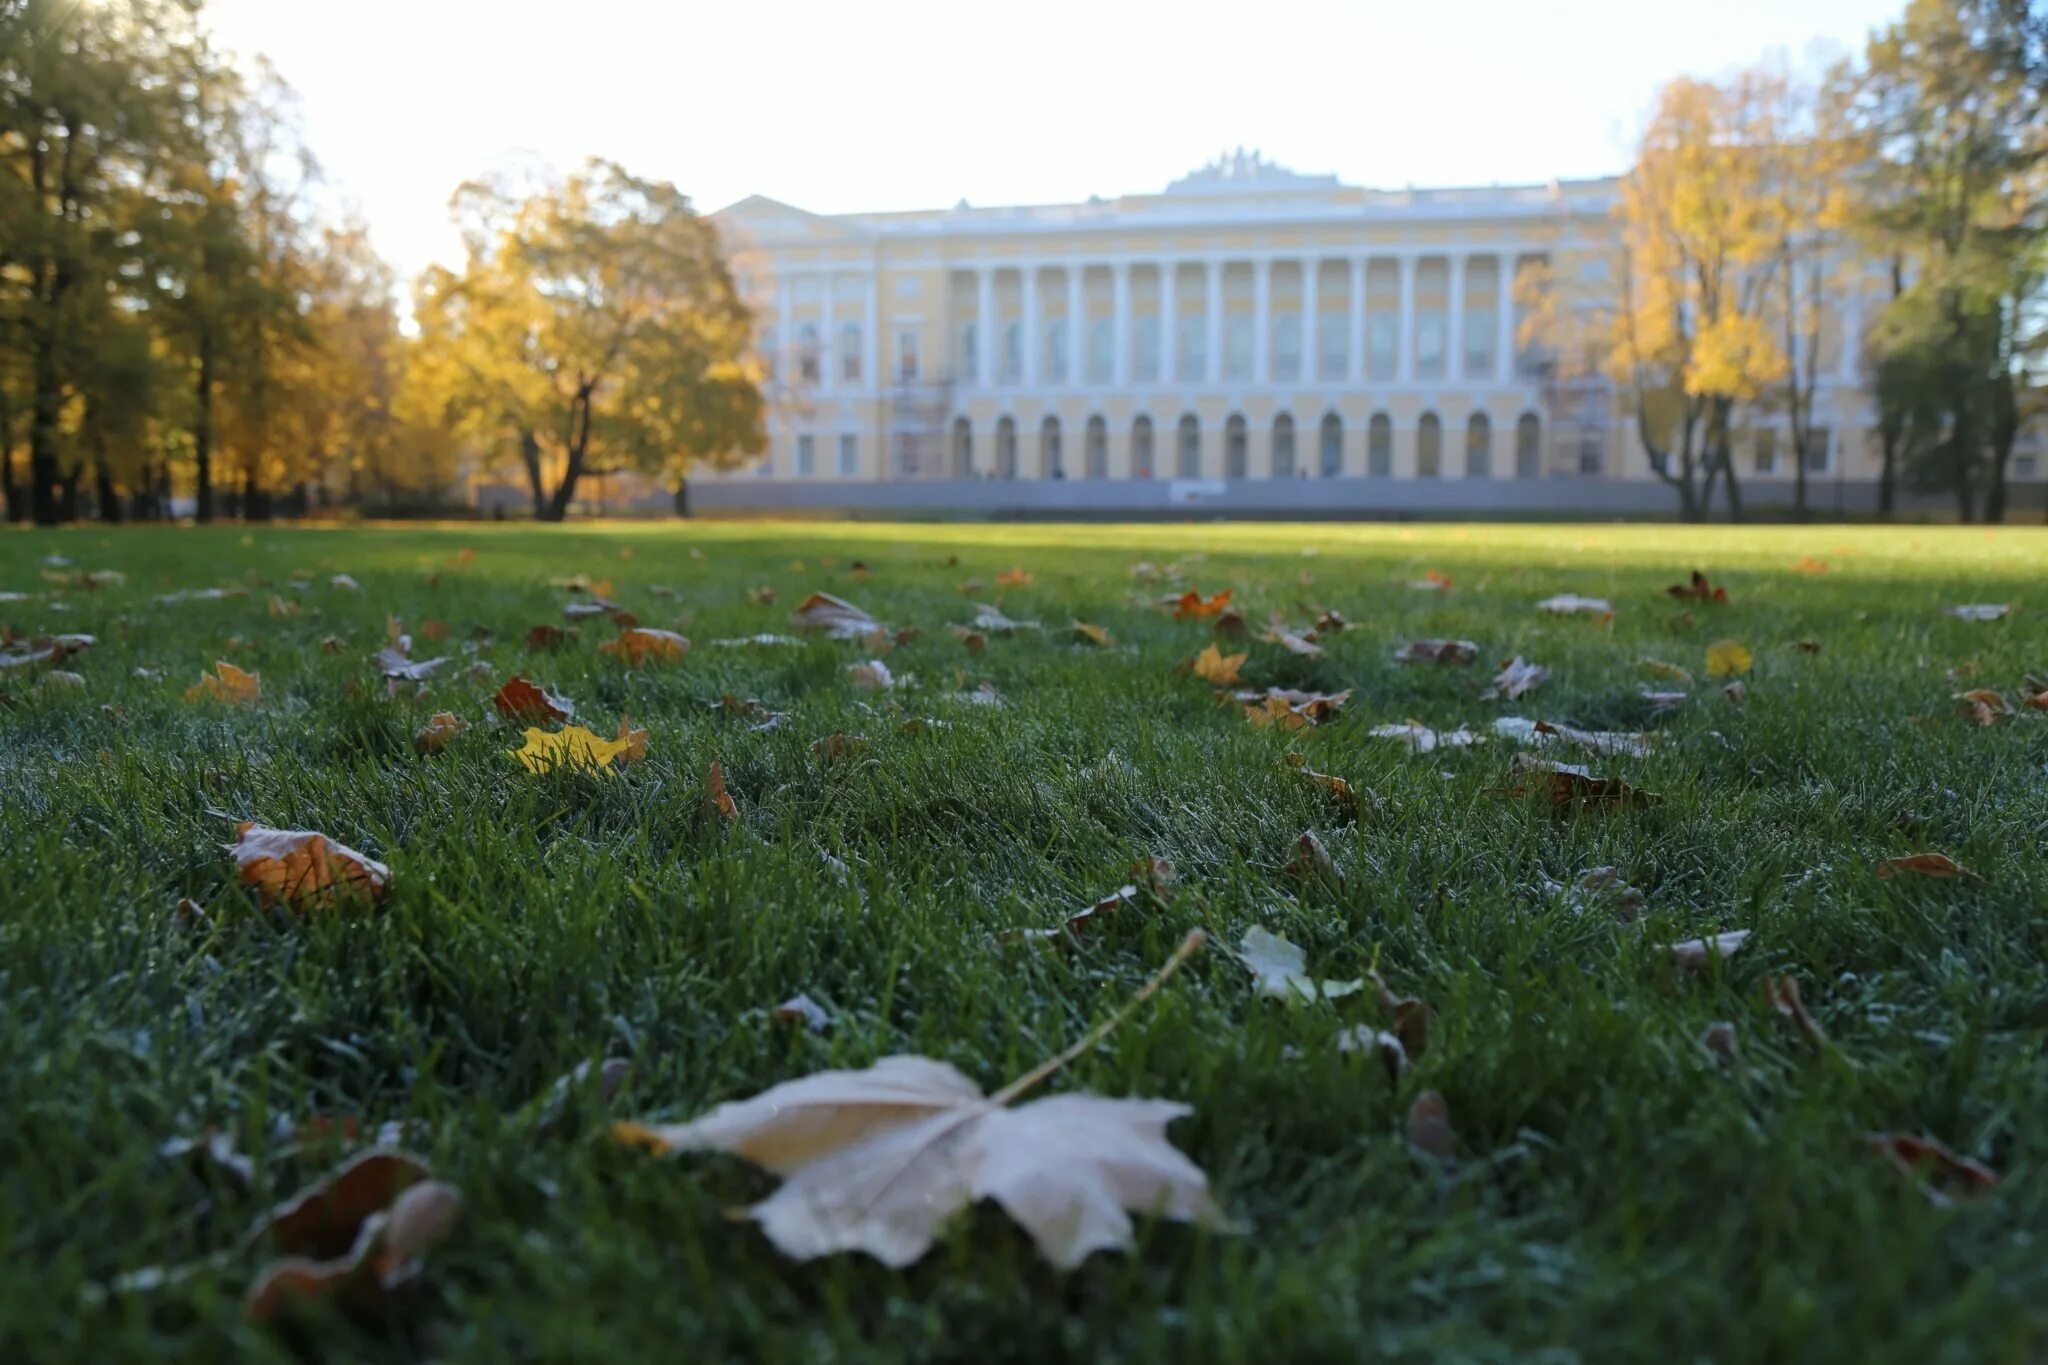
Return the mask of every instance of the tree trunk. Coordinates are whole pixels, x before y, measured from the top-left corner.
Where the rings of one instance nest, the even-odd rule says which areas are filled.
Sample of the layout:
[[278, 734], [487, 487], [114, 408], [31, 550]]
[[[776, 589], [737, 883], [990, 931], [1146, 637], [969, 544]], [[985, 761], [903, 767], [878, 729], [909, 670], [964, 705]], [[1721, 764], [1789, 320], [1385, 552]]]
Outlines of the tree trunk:
[[196, 478], [195, 499], [195, 519], [203, 525], [214, 518], [214, 493], [212, 479], [212, 420], [213, 356], [210, 338], [201, 341], [195, 392], [195, 414], [193, 436]]
[[123, 518], [123, 507], [106, 460], [101, 459], [96, 462], [95, 470], [97, 514], [102, 521], [119, 524]]
[[544, 520], [555, 523], [564, 521], [574, 498], [577, 485], [585, 470], [588, 446], [591, 434], [591, 388], [584, 386], [572, 404], [567, 456], [562, 478], [545, 510]]
[[537, 521], [547, 520], [547, 499], [541, 472], [539, 443], [531, 430], [522, 431], [520, 438], [521, 457], [528, 476], [533, 505], [534, 516]]
[[62, 382], [54, 327], [45, 327], [35, 354], [30, 439], [30, 490], [32, 518], [39, 525], [55, 525], [60, 519], [58, 442], [59, 416], [62, 399]]
[[271, 500], [267, 491], [262, 488], [254, 470], [245, 470], [243, 483], [242, 502], [244, 518], [249, 521], [270, 521], [272, 514]]

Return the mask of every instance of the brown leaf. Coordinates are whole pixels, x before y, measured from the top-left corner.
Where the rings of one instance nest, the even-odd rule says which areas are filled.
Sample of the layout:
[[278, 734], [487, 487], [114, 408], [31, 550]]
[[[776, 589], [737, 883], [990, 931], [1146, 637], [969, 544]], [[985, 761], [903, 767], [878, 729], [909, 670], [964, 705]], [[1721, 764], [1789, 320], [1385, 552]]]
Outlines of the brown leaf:
[[1071, 914], [1057, 927], [1045, 929], [1012, 929], [997, 936], [1004, 942], [1076, 942], [1079, 936], [1096, 929], [1122, 909], [1134, 908], [1138, 889], [1137, 884], [1128, 884], [1095, 903]]
[[1412, 641], [1396, 655], [1396, 661], [1405, 664], [1426, 664], [1440, 666], [1464, 666], [1476, 661], [1479, 648], [1473, 641], [1425, 638]]
[[979, 631], [955, 624], [950, 627], [953, 634], [970, 654], [980, 655], [985, 652], [987, 641], [986, 635]]
[[1632, 787], [1619, 779], [1595, 776], [1584, 766], [1550, 762], [1525, 753], [1516, 755], [1516, 768], [1542, 776], [1551, 805], [1558, 807], [1582, 804], [1603, 807], [1619, 806], [1637, 808], [1656, 803], [1660, 797]]
[[831, 1016], [806, 994], [798, 994], [776, 1006], [771, 1012], [771, 1016], [776, 1022], [801, 1024], [814, 1034], [824, 1034], [831, 1026]]
[[1179, 595], [1164, 598], [1162, 604], [1171, 610], [1176, 619], [1196, 619], [1220, 616], [1228, 606], [1234, 591], [1226, 589], [1205, 600], [1199, 592], [1190, 590]]
[[737, 822], [740, 814], [736, 803], [727, 790], [721, 763], [714, 759], [710, 764], [706, 781], [707, 799], [717, 814], [728, 822]]
[[467, 723], [452, 712], [439, 712], [434, 714], [415, 736], [415, 748], [422, 754], [439, 753], [454, 736], [467, 728]]
[[321, 903], [342, 894], [380, 899], [388, 888], [389, 868], [317, 832], [274, 829], [245, 821], [237, 826], [236, 841], [231, 847], [244, 885], [257, 886], [263, 905]]
[[615, 742], [626, 744], [617, 759], [623, 765], [644, 760], [648, 747], [649, 733], [645, 728], [637, 729], [632, 728], [629, 716], [623, 714], [615, 735]]
[[823, 632], [828, 638], [844, 640], [857, 639], [885, 632], [885, 628], [863, 610], [849, 602], [830, 594], [820, 592], [811, 594], [793, 613], [793, 621], [800, 630]]
[[323, 1258], [338, 1256], [350, 1249], [365, 1218], [387, 1207], [405, 1189], [429, 1177], [427, 1163], [401, 1151], [381, 1148], [364, 1151], [268, 1212], [252, 1230], [251, 1240], [267, 1239], [284, 1253]]
[[1737, 1026], [1729, 1021], [1716, 1021], [1708, 1024], [1701, 1034], [1700, 1043], [1704, 1050], [1724, 1065], [1734, 1065], [1739, 1063], [1740, 1055]]
[[1320, 772], [1297, 763], [1292, 765], [1308, 780], [1328, 794], [1339, 807], [1354, 816], [1359, 813], [1361, 805], [1360, 796], [1347, 780], [1341, 777]]
[[[424, 1253], [447, 1236], [460, 1217], [461, 1197], [454, 1185], [419, 1177], [378, 1206], [356, 1213], [348, 1243], [342, 1250], [329, 1253], [294, 1253], [271, 1263], [261, 1271], [245, 1296], [245, 1310], [252, 1321], [275, 1322], [322, 1302], [366, 1319], [387, 1316], [391, 1295], [418, 1275]], [[338, 1183], [362, 1168], [363, 1158], [333, 1179]], [[365, 1182], [365, 1189], [374, 1194], [375, 1187]]]
[[1410, 1106], [1406, 1121], [1406, 1139], [1411, 1148], [1436, 1160], [1447, 1161], [1455, 1157], [1456, 1139], [1447, 1102], [1439, 1092], [1431, 1090], [1419, 1094]]
[[573, 718], [575, 709], [572, 703], [515, 674], [493, 697], [493, 704], [499, 715], [513, 721], [566, 721]]
[[1077, 638], [1099, 648], [1105, 648], [1113, 645], [1113, 638], [1108, 630], [1102, 626], [1077, 620], [1071, 622], [1070, 628]]
[[999, 587], [1012, 587], [1029, 586], [1033, 581], [1033, 576], [1020, 567], [1014, 567], [997, 573], [995, 581]]
[[1885, 859], [1877, 864], [1876, 871], [1879, 878], [1888, 879], [1907, 873], [1917, 874], [1940, 879], [1964, 877], [1974, 877], [1978, 875], [1941, 853], [1929, 852]]
[[1290, 875], [1303, 880], [1326, 881], [1341, 886], [1344, 879], [1321, 840], [1313, 831], [1305, 831], [1295, 841], [1293, 853], [1285, 868]]
[[1281, 626], [1276, 626], [1261, 637], [1265, 642], [1278, 644], [1290, 652], [1305, 657], [1316, 657], [1324, 654], [1320, 645]]
[[1666, 592], [1674, 598], [1696, 600], [1718, 603], [1727, 603], [1728, 597], [1725, 588], [1712, 586], [1706, 576], [1699, 571], [1693, 570], [1688, 583], [1669, 587]]
[[1975, 1196], [1994, 1188], [2000, 1183], [2000, 1176], [1986, 1165], [1956, 1153], [1937, 1140], [1904, 1134], [1877, 1133], [1867, 1139], [1869, 1146], [1902, 1174], [1919, 1182], [1925, 1194], [1935, 1205], [1945, 1207], [1957, 1197]]
[[633, 627], [625, 630], [615, 639], [599, 645], [599, 653], [615, 657], [637, 668], [650, 661], [667, 662], [681, 662], [690, 651], [691, 643], [688, 638], [674, 632], [655, 628]]
[[1318, 614], [1313, 631], [1319, 636], [1340, 632], [1348, 628], [1349, 622], [1335, 609], [1325, 609]]
[[868, 742], [865, 738], [836, 731], [812, 744], [812, 753], [829, 764], [856, 755], [867, 747]]
[[1192, 664], [1192, 669], [1196, 677], [1220, 686], [1229, 686], [1240, 681], [1239, 670], [1248, 658], [1248, 654], [1225, 655], [1211, 642], [1196, 656]]
[[1276, 726], [1294, 731], [1333, 718], [1352, 694], [1351, 689], [1331, 694], [1310, 693], [1291, 689], [1268, 688], [1263, 693], [1255, 690], [1241, 691], [1229, 695], [1243, 708], [1248, 720], [1257, 728]]
[[1829, 1042], [1826, 1033], [1804, 1004], [1797, 978], [1790, 975], [1781, 975], [1768, 980], [1765, 987], [1767, 998], [1778, 1013], [1790, 1020], [1812, 1041], [1825, 1047]]

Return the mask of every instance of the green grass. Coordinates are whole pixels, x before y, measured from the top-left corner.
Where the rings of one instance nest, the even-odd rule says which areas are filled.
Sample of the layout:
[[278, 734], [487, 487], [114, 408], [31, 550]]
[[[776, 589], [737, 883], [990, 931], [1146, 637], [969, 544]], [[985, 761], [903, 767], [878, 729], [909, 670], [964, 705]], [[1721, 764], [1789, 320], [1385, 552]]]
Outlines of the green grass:
[[[78, 692], [11, 676], [0, 734], [0, 1359], [28, 1362], [152, 1359], [716, 1360], [2034, 1360], [2048, 1322], [2048, 858], [2048, 714], [1971, 727], [1950, 696], [2048, 666], [2048, 535], [2038, 531], [1517, 527], [852, 527], [717, 524], [543, 529], [100, 531], [0, 534], [0, 588], [42, 594], [0, 610], [19, 630], [94, 632]], [[615, 1118], [673, 1119], [812, 1071], [920, 1051], [997, 1088], [1117, 1008], [1196, 925], [1213, 945], [1113, 1037], [1049, 1086], [1187, 1101], [1173, 1140], [1206, 1168], [1239, 1236], [1140, 1220], [1140, 1249], [1061, 1276], [993, 1209], [962, 1217], [924, 1263], [900, 1273], [853, 1255], [794, 1265], [724, 1213], [775, 1182], [729, 1157], [651, 1158], [608, 1139]], [[212, 1256], [343, 1149], [269, 1138], [274, 1123], [319, 1115], [407, 1125], [406, 1142], [466, 1192], [466, 1220], [430, 1263], [427, 1299], [393, 1320], [282, 1334], [243, 1322], [248, 1255], [162, 1291], [91, 1306], [90, 1288], [128, 1270]], [[524, 773], [459, 665], [423, 699], [384, 700], [371, 665], [390, 618], [447, 623], [446, 653], [487, 627], [498, 680], [520, 672], [564, 691], [603, 734], [626, 712], [652, 733], [648, 759], [617, 776]], [[1253, 641], [1247, 681], [1356, 690], [1340, 720], [1293, 736], [1256, 729], [1175, 668], [1210, 632], [1156, 610], [1134, 562], [1177, 563], [1191, 587], [1233, 590], [1251, 622], [1333, 606], [1353, 623], [1313, 660]], [[1647, 810], [1564, 813], [1495, 791], [1516, 781], [1508, 743], [1418, 757], [1365, 732], [1390, 719], [1481, 728], [1503, 713], [1661, 734], [1651, 757], [1584, 760], [1664, 798]], [[1435, 1008], [1429, 1050], [1401, 1082], [1333, 1045], [1373, 1004], [1296, 1007], [1258, 998], [1225, 947], [1258, 923], [1302, 943], [1319, 975], [1382, 974]], [[377, 910], [267, 915], [234, 883], [232, 818], [319, 830], [390, 863], [394, 891]], [[614, 600], [699, 642], [684, 665], [629, 671], [596, 654], [602, 621], [561, 653], [529, 654], [525, 629], [563, 618], [552, 575], [611, 579]], [[855, 645], [716, 650], [711, 638], [788, 629], [789, 608], [821, 588], [922, 633], [886, 658], [903, 684], [886, 699], [847, 684]], [[1148, 854], [1179, 869], [1177, 893], [1069, 954], [996, 945], [998, 930], [1047, 926], [1112, 890]], [[1991, 1193], [1942, 1209], [1864, 1146], [1875, 1130], [1931, 1135], [2005, 1173]], [[1541, 887], [1610, 864], [1649, 896], [1640, 924], [1571, 909]], [[553, 1124], [536, 1121], [548, 1086], [584, 1059], [632, 1058], [629, 1086], [610, 1108], [586, 1089]], [[224, 1128], [256, 1162], [253, 1188], [155, 1153], [165, 1138]], [[1425, 1088], [1447, 1097], [1461, 1157], [1440, 1169], [1406, 1148], [1403, 1116]], [[217, 657], [261, 672], [259, 708], [189, 705], [182, 692]], [[1044, 632], [961, 648], [965, 579]], [[1755, 933], [1718, 971], [1682, 979], [1657, 945], [1738, 927]], [[1702, 668], [1705, 645], [1725, 636], [1755, 650], [1747, 704], [1727, 703]], [[1513, 705], [1479, 698], [1490, 664], [1520, 652], [1553, 670], [1548, 685]], [[1695, 672], [1691, 704], [1659, 718], [1637, 697], [1646, 655]], [[1764, 984], [1791, 972], [1836, 1047], [1817, 1050], [1769, 1007]], [[1423, 634], [1477, 640], [1478, 668], [1403, 669], [1392, 651]], [[1284, 762], [1293, 753], [1380, 798], [1355, 825]], [[1283, 867], [1305, 829], [1328, 845], [1344, 885], [1301, 888]], [[38, 578], [48, 553], [128, 575], [120, 588], [56, 591]], [[1945, 851], [1980, 880], [1879, 879], [1880, 858]], [[1614, 622], [1539, 616], [1536, 600], [1566, 589], [1613, 598]], [[718, 758], [743, 815], [729, 831], [701, 814], [704, 771]], [[475, 722], [440, 756], [417, 756], [410, 736], [439, 708]], [[834, 1015], [823, 1037], [773, 1023], [770, 1008], [802, 990]], [[1698, 566], [1729, 588], [1729, 606], [1678, 605], [1661, 590]], [[729, 691], [789, 713], [767, 734], [706, 706]], [[1697, 1040], [1713, 1020], [1739, 1027], [1742, 1064], [1719, 1067]], [[835, 731], [871, 741], [855, 759], [825, 766], [810, 746]], [[2021, 610], [1988, 625], [1950, 618], [1945, 605], [2005, 600]], [[157, 606], [160, 592], [242, 586], [247, 596]], [[1076, 617], [1115, 633], [1105, 651], [1072, 640]], [[1431, 567], [1456, 580], [1444, 595], [1407, 587]], [[208, 926], [180, 928], [178, 899], [203, 903]], [[1001, 707], [957, 698], [987, 680]]]

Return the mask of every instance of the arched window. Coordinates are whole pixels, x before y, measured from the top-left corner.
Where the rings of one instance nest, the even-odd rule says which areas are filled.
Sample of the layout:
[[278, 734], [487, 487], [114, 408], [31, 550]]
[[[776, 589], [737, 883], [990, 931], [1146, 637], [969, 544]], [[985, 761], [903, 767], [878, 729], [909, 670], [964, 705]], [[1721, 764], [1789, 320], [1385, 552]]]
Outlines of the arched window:
[[1017, 439], [1015, 422], [1011, 417], [1005, 416], [998, 421], [996, 433], [996, 477], [1005, 480], [1016, 480], [1018, 472]]
[[1131, 477], [1145, 479], [1154, 478], [1154, 428], [1152, 420], [1148, 415], [1140, 415], [1134, 420], [1131, 436]]
[[1085, 431], [1087, 477], [1094, 479], [1108, 478], [1107, 428], [1104, 417], [1097, 415], [1089, 418]]
[[1343, 424], [1339, 415], [1333, 412], [1325, 415], [1320, 426], [1320, 472], [1323, 477], [1328, 478], [1341, 476], [1343, 469]]
[[1199, 418], [1192, 414], [1186, 414], [1179, 420], [1177, 432], [1177, 477], [1191, 479], [1201, 477], [1201, 432]]
[[1416, 451], [1416, 470], [1418, 477], [1440, 477], [1442, 472], [1442, 432], [1441, 421], [1437, 414], [1432, 412], [1423, 414], [1418, 425]]
[[1040, 477], [1049, 481], [1064, 478], [1061, 426], [1057, 417], [1048, 415], [1041, 424], [1039, 445]]
[[1368, 475], [1374, 477], [1390, 477], [1392, 473], [1392, 450], [1393, 446], [1391, 421], [1387, 413], [1377, 412], [1370, 418], [1368, 438]]
[[1522, 414], [1517, 423], [1516, 439], [1515, 471], [1518, 478], [1537, 478], [1541, 473], [1540, 440], [1541, 434], [1540, 419], [1534, 412]]
[[1275, 418], [1271, 438], [1271, 478], [1292, 478], [1295, 473], [1295, 424], [1290, 414], [1282, 413]]
[[970, 479], [975, 477], [972, 429], [968, 418], [962, 416], [956, 418], [952, 426], [952, 476], [956, 479]]
[[1241, 479], [1248, 476], [1248, 441], [1246, 421], [1243, 416], [1234, 414], [1227, 419], [1225, 434], [1225, 478]]
[[1489, 478], [1492, 474], [1491, 431], [1490, 418], [1483, 412], [1473, 412], [1468, 419], [1465, 447], [1465, 475], [1469, 478]]

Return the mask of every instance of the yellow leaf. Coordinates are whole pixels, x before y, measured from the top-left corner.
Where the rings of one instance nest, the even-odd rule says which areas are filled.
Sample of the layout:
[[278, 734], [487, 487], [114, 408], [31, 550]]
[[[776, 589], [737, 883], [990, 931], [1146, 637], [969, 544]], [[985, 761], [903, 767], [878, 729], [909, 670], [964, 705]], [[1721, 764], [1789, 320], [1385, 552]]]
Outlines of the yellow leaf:
[[217, 661], [213, 675], [202, 674], [199, 682], [185, 692], [185, 699], [189, 702], [212, 700], [230, 704], [253, 704], [260, 699], [260, 678], [257, 674], [244, 671], [225, 661]]
[[615, 739], [626, 746], [619, 760], [622, 765], [639, 761], [645, 758], [648, 744], [648, 730], [631, 728], [630, 716], [622, 716]]
[[680, 662], [688, 653], [692, 645], [688, 638], [674, 632], [653, 628], [635, 627], [623, 631], [620, 636], [599, 646], [600, 653], [619, 658], [637, 667], [651, 660], [663, 662]]
[[552, 733], [535, 728], [527, 728], [525, 746], [513, 753], [530, 772], [545, 774], [559, 764], [594, 770], [608, 770], [613, 761], [633, 747], [629, 740], [608, 741], [581, 726], [573, 725]]
[[1240, 681], [1239, 670], [1248, 657], [1246, 653], [1224, 656], [1215, 644], [1211, 643], [1196, 656], [1192, 669], [1197, 677], [1220, 686], [1233, 684]]
[[1710, 676], [1721, 677], [1735, 676], [1748, 673], [1752, 667], [1753, 659], [1751, 652], [1744, 644], [1729, 639], [1711, 643], [1706, 650], [1706, 667]]
[[374, 900], [384, 895], [389, 877], [388, 867], [316, 832], [280, 830], [245, 821], [238, 826], [236, 842], [231, 846], [244, 884], [257, 887], [265, 905], [328, 899], [338, 891], [361, 895]]
[[1108, 647], [1112, 642], [1112, 638], [1107, 629], [1102, 626], [1075, 620], [1070, 628], [1081, 638], [1098, 647]]

